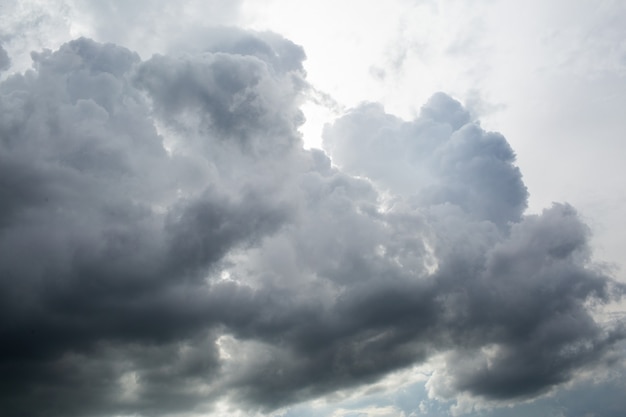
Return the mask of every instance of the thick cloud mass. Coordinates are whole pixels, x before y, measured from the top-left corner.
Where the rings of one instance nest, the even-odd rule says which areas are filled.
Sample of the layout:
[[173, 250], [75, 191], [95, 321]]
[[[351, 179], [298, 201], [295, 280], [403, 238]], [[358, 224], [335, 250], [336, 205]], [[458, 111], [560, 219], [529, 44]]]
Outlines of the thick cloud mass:
[[373, 381], [391, 371], [440, 357], [427, 388], [433, 397], [451, 399], [458, 395], [501, 401], [532, 398], [609, 359], [624, 334], [621, 327], [598, 324], [589, 308], [621, 294], [623, 290], [592, 263], [587, 230], [572, 207], [559, 203], [539, 215], [523, 216], [527, 193], [510, 146], [501, 135], [483, 131], [459, 103], [442, 93], [434, 95], [414, 122], [398, 120], [373, 103], [353, 110], [325, 131], [325, 145], [336, 167], [322, 150], [304, 151], [298, 129], [303, 120], [299, 107], [306, 93], [301, 48], [275, 35], [225, 30], [194, 53], [141, 59], [126, 48], [79, 38], [52, 52], [33, 53], [34, 70], [11, 76], [0, 84], [0, 343], [0, 408], [6, 416], [98, 416], [136, 413], [148, 416], [207, 410], [219, 400], [230, 399], [248, 409], [268, 410]]

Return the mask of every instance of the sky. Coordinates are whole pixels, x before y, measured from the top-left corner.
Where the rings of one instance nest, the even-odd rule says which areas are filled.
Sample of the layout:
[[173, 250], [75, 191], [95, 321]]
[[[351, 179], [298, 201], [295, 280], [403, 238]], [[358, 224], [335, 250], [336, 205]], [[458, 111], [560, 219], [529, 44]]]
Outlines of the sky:
[[178, 1], [1, 0], [0, 5], [0, 373], [0, 408], [5, 416], [130, 417], [262, 416], [283, 417], [402, 417], [485, 416], [618, 417], [626, 410], [625, 235], [620, 227], [626, 207], [623, 133], [626, 129], [626, 3], [619, 1], [390, 0], [386, 2], [251, 0]]

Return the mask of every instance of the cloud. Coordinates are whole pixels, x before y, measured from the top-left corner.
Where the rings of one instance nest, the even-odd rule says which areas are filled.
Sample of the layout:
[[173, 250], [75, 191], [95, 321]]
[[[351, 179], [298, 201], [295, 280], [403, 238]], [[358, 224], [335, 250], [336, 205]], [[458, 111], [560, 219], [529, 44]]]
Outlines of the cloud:
[[611, 358], [624, 335], [622, 327], [602, 324], [594, 318], [591, 304], [609, 302], [624, 290], [592, 262], [588, 230], [570, 205], [558, 204], [538, 215], [524, 216], [527, 194], [512, 150], [502, 135], [483, 131], [459, 102], [440, 92], [432, 97], [415, 120], [406, 123], [372, 103], [352, 110], [325, 131], [326, 152], [303, 149], [298, 129], [304, 121], [300, 108], [309, 88], [304, 77], [302, 48], [274, 34], [214, 28], [205, 45], [145, 59], [123, 47], [80, 38], [51, 51], [33, 53], [34, 69], [10, 76], [0, 84], [0, 359], [0, 403], [6, 415], [87, 416], [127, 414], [154, 415], [206, 412], [225, 401], [245, 411], [268, 411], [378, 380], [393, 371], [440, 358], [427, 386], [433, 398], [452, 399], [464, 395], [477, 400], [507, 403], [539, 396]]
[[370, 104], [356, 109], [348, 116], [339, 120], [325, 135], [325, 145], [335, 161], [346, 171], [354, 175], [363, 175], [382, 184], [393, 192], [412, 197], [427, 205], [447, 203], [453, 203], [475, 219], [488, 220], [502, 227], [513, 221], [518, 221], [526, 206], [527, 192], [518, 169], [514, 164], [515, 156], [511, 148], [502, 135], [482, 130], [478, 124], [470, 123], [470, 115], [459, 103], [443, 93], [436, 93], [422, 108], [420, 117], [411, 122], [405, 122], [384, 112], [380, 105]]
[[9, 57], [5, 49], [0, 45], [0, 71], [3, 71], [9, 68], [11, 62]]
[[623, 333], [622, 328], [607, 333], [593, 320], [585, 300], [610, 298], [611, 286], [602, 272], [590, 264], [589, 232], [570, 205], [558, 204], [540, 214], [520, 217], [525, 207], [527, 194], [510, 148], [501, 135], [482, 131], [456, 101], [442, 94], [437, 94], [423, 107], [421, 116], [412, 122], [405, 122], [384, 113], [380, 106], [367, 105], [355, 110], [326, 130], [326, 147], [342, 169], [353, 174], [367, 177], [396, 194], [403, 195], [426, 212], [435, 236], [433, 245], [438, 266], [433, 294], [440, 299], [439, 325], [435, 334], [447, 340], [438, 349], [452, 349], [443, 366], [429, 382], [432, 395], [450, 397], [464, 391], [493, 400], [535, 395], [569, 379], [579, 367], [592, 363]]
[[[126, 45], [130, 44], [139, 48], [153, 47], [166, 40], [176, 36], [190, 27], [210, 25], [226, 25], [233, 22], [237, 17], [242, 0], [214, 0], [208, 1], [190, 0], [174, 4], [163, 0], [140, 0], [130, 3], [124, 1], [116, 0], [96, 4], [83, 0], [77, 0], [67, 6], [76, 17], [76, 22], [80, 22], [86, 27], [80, 28], [88, 31], [90, 35], [97, 39], [105, 39], [117, 43], [122, 42]], [[180, 24], [185, 21], [185, 25]]]
[[[2, 85], [2, 203], [0, 207], [3, 284], [2, 364], [7, 376], [3, 397], [7, 412], [21, 413], [31, 400], [27, 392], [36, 388], [35, 396], [43, 405], [39, 413], [53, 413], [51, 401], [59, 401], [59, 414], [83, 414], [88, 403], [96, 410], [106, 396], [113, 396], [127, 372], [125, 363], [150, 368], [141, 374], [142, 387], [149, 392], [153, 380], [196, 369], [178, 370], [175, 359], [171, 370], [152, 369], [151, 362], [170, 352], [182, 358], [177, 349], [189, 338], [202, 338], [219, 319], [211, 312], [218, 304], [207, 302], [204, 281], [209, 269], [233, 247], [248, 244], [277, 229], [289, 214], [289, 208], [271, 193], [272, 184], [237, 182], [227, 176], [229, 151], [207, 157], [209, 146], [201, 140], [236, 141], [244, 122], [229, 121], [241, 129], [227, 137], [215, 126], [200, 127], [190, 149], [168, 153], [152, 119], [147, 93], [136, 86], [146, 84], [146, 73], [153, 61], [142, 63], [136, 54], [117, 46], [80, 39], [62, 46], [58, 51], [34, 54], [35, 71], [10, 77]], [[213, 65], [200, 68], [207, 76], [226, 77], [248, 94], [266, 99], [268, 94], [257, 93], [248, 75], [260, 83], [269, 76], [265, 62], [219, 54], [209, 59]], [[244, 112], [241, 117], [261, 131], [280, 127], [262, 108], [257, 119]], [[221, 110], [238, 116], [235, 103], [224, 103], [231, 107], [211, 109], [219, 120]], [[209, 370], [218, 363], [209, 350], [202, 352]], [[84, 404], [77, 404], [71, 391], [84, 392]], [[295, 134], [282, 140], [298, 144], [299, 138]], [[217, 285], [218, 291], [231, 291], [225, 286]], [[241, 67], [241, 74], [226, 72]], [[69, 379], [61, 383], [65, 368]], [[260, 162], [249, 169], [261, 169]], [[196, 145], [205, 152], [196, 154]], [[230, 175], [241, 175], [239, 168]], [[135, 345], [146, 346], [146, 353]], [[289, 91], [271, 92], [288, 95]]]

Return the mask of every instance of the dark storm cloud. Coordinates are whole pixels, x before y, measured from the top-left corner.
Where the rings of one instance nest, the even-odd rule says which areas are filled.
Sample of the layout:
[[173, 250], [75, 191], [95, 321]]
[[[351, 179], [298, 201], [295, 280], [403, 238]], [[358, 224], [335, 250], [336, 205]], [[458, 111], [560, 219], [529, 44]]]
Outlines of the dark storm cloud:
[[[144, 344], [162, 359], [161, 351], [175, 351], [177, 343], [207, 331], [230, 306], [207, 301], [225, 289], [218, 286], [210, 290], [203, 280], [211, 266], [233, 247], [244, 246], [277, 229], [289, 215], [289, 210], [262, 180], [258, 187], [241, 180], [237, 190], [211, 166], [221, 155], [167, 153], [152, 120], [145, 96], [135, 85], [145, 85], [139, 56], [123, 48], [82, 39], [64, 45], [59, 51], [34, 54], [35, 71], [10, 77], [0, 86], [2, 111], [0, 164], [2, 172], [0, 236], [2, 283], [2, 327], [3, 411], [14, 414], [85, 414], [83, 407], [120, 406], [119, 402], [101, 403], [112, 394], [125, 367], [112, 365], [117, 359], [108, 357], [108, 345], [123, 359], [135, 364], [134, 343]], [[203, 68], [206, 77], [227, 77], [252, 96], [268, 96], [254, 91], [256, 87], [245, 70], [254, 71], [255, 83], [270, 76], [263, 61], [237, 65], [229, 54], [211, 59], [215, 66]], [[204, 107], [202, 114], [216, 121], [225, 111], [237, 118], [236, 104], [230, 103], [230, 109]], [[240, 127], [249, 123], [261, 130], [258, 120], [245, 113], [243, 122], [229, 121]], [[212, 141], [213, 127], [197, 132], [196, 141]], [[159, 372], [150, 368], [142, 378], [150, 392], [150, 375]], [[277, 126], [274, 119], [260, 109], [270, 129]], [[69, 398], [85, 390], [84, 403]], [[139, 404], [150, 401], [154, 393], [148, 392]], [[40, 410], [29, 410], [33, 401], [41, 404]], [[297, 143], [296, 134], [280, 139]], [[206, 175], [194, 184], [188, 177]], [[229, 140], [225, 133], [220, 129], [220, 140]], [[48, 406], [58, 401], [58, 412]], [[65, 366], [72, 375], [65, 381]], [[206, 351], [209, 363], [216, 360]], [[204, 288], [212, 294], [198, 295]], [[287, 96], [290, 91], [272, 91]], [[214, 163], [228, 165], [227, 159]], [[107, 379], [101, 384], [90, 383]]]
[[451, 356], [444, 372], [450, 377], [446, 382], [457, 389], [492, 399], [504, 399], [530, 396], [549, 389], [554, 385], [568, 380], [576, 370], [594, 363], [624, 334], [622, 326], [608, 331], [596, 324], [585, 304], [585, 300], [607, 300], [615, 289], [596, 271], [585, 267], [588, 263], [587, 231], [578, 219], [574, 210], [567, 205], [556, 205], [537, 216], [528, 216], [519, 224], [514, 225], [509, 238], [497, 244], [489, 251], [477, 276], [460, 279], [442, 267], [443, 280], [452, 286], [448, 289], [450, 309], [458, 320], [453, 325], [453, 338], [463, 336], [456, 343], [466, 348], [456, 350]]
[[608, 301], [622, 289], [592, 264], [588, 231], [572, 207], [558, 204], [539, 215], [523, 216], [527, 194], [509, 144], [501, 135], [483, 131], [456, 100], [440, 93], [432, 97], [416, 120], [405, 123], [372, 104], [355, 109], [326, 130], [326, 144], [336, 168], [324, 151], [304, 151], [297, 128], [303, 121], [299, 106], [307, 90], [302, 68], [303, 50], [276, 35], [214, 29], [203, 48], [181, 55], [157, 55], [144, 61], [126, 48], [79, 39], [56, 50], [33, 54], [34, 70], [9, 77], [0, 86], [0, 270], [0, 407], [5, 415], [91, 416], [133, 413], [156, 415], [209, 409], [216, 400], [228, 398], [249, 409], [270, 409], [376, 380], [389, 372], [444, 354], [428, 386], [433, 396], [451, 398], [460, 393], [493, 400], [513, 400], [541, 394], [610, 356], [624, 333], [619, 326], [607, 327], [594, 320], [589, 305]]

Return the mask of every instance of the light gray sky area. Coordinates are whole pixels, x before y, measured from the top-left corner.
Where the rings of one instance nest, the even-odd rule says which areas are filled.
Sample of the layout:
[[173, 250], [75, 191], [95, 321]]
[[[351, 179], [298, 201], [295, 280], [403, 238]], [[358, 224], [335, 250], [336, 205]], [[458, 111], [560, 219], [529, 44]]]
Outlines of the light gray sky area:
[[390, 0], [386, 1], [189, 0], [181, 1], [0, 0], [0, 415], [8, 417], [522, 417], [622, 417], [626, 410], [626, 257], [622, 217], [626, 209], [626, 116], [626, 3], [619, 1]]

